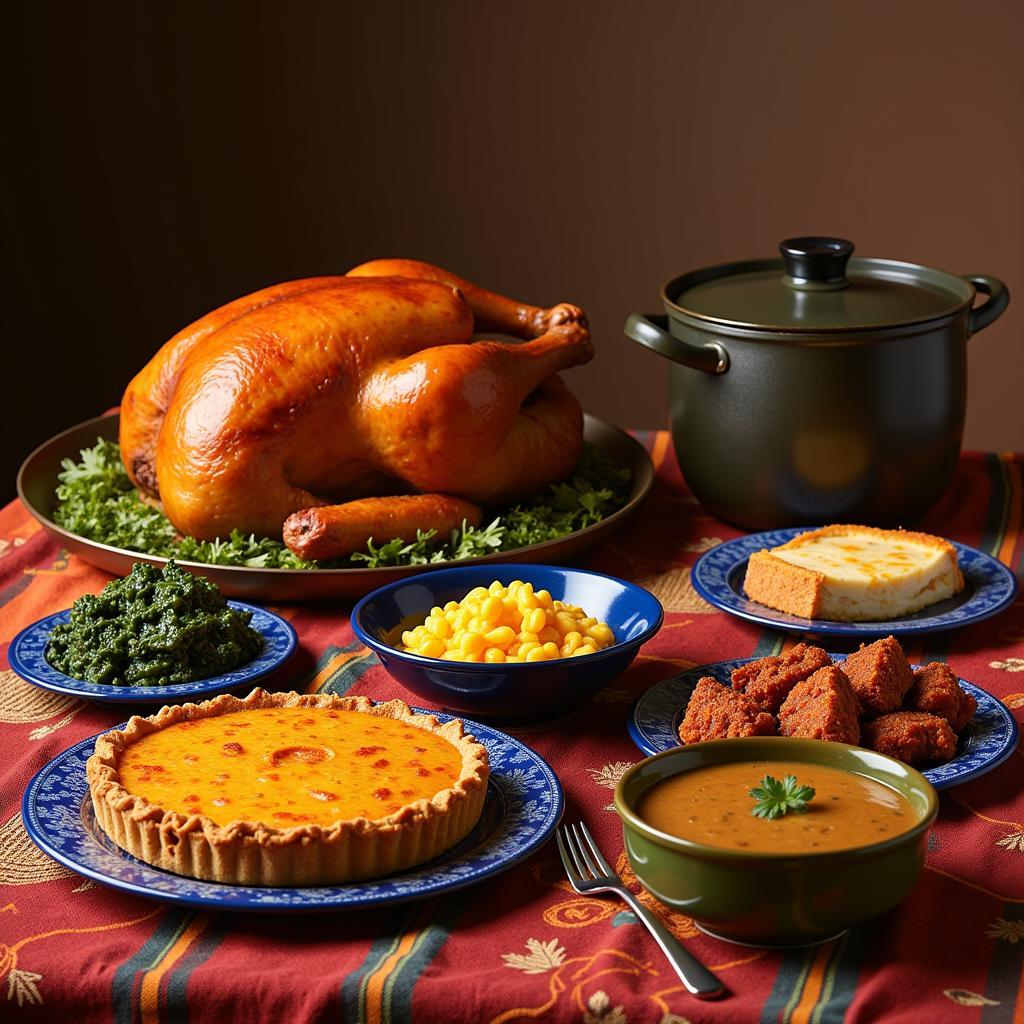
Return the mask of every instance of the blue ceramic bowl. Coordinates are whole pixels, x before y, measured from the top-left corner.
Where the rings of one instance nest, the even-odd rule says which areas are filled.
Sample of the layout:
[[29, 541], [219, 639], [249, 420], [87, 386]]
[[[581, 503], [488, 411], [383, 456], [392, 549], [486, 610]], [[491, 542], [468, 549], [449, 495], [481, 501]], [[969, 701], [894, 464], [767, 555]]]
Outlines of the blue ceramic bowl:
[[[641, 646], [656, 634], [664, 619], [661, 603], [646, 589], [609, 575], [572, 568], [510, 563], [465, 566], [425, 573], [380, 588], [362, 599], [353, 609], [352, 624], [357, 637], [377, 654], [387, 671], [410, 692], [443, 708], [478, 719], [521, 722], [545, 720], [566, 715], [624, 671], [633, 660]], [[422, 622], [432, 607], [463, 598], [471, 589], [498, 581], [506, 585], [517, 579], [549, 591], [554, 599], [573, 603], [611, 627], [618, 641], [612, 646], [586, 657], [530, 663], [494, 664], [449, 662], [400, 651], [386, 643], [384, 638], [395, 635], [396, 627], [410, 628]]]

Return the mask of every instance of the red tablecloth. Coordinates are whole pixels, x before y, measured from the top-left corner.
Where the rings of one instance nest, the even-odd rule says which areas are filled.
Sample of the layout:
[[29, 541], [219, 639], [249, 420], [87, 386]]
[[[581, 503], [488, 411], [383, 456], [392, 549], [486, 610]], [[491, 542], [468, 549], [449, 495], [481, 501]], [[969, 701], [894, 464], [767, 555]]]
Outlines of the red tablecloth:
[[[900, 908], [824, 946], [779, 953], [738, 947], [701, 935], [687, 918], [655, 906], [690, 949], [721, 976], [733, 994], [711, 1005], [687, 996], [645, 929], [615, 900], [579, 898], [568, 886], [552, 844], [498, 879], [449, 896], [377, 911], [286, 917], [199, 912], [133, 898], [85, 881], [41, 855], [26, 837], [18, 806], [31, 775], [64, 748], [119, 721], [118, 713], [29, 687], [8, 670], [4, 659], [0, 687], [0, 1020], [282, 1021], [331, 1020], [475, 1022], [570, 1021], [576, 1024], [791, 1021], [1024, 1022], [1024, 805], [1021, 752], [976, 781], [943, 793], [924, 873], [912, 894]], [[701, 551], [737, 533], [704, 513], [682, 484], [665, 433], [641, 435], [659, 470], [654, 493], [630, 525], [586, 564], [644, 583], [666, 606], [665, 626], [626, 674], [565, 723], [517, 733], [550, 761], [566, 787], [568, 820], [583, 817], [624, 874], [621, 829], [609, 805], [616, 778], [639, 756], [624, 727], [630, 703], [645, 688], [692, 665], [771, 652], [792, 641], [714, 611], [691, 590], [688, 569]], [[19, 628], [104, 585], [106, 575], [59, 550], [16, 502], [0, 512], [0, 656]], [[969, 453], [925, 528], [982, 548], [1017, 570], [1022, 562], [1022, 457]], [[278, 607], [298, 629], [302, 649], [275, 686], [409, 698], [352, 635], [344, 607]], [[916, 640], [907, 650], [913, 660], [947, 659], [956, 672], [1001, 697], [1019, 715], [1024, 703], [1024, 609], [1020, 601], [1003, 615], [958, 632]]]

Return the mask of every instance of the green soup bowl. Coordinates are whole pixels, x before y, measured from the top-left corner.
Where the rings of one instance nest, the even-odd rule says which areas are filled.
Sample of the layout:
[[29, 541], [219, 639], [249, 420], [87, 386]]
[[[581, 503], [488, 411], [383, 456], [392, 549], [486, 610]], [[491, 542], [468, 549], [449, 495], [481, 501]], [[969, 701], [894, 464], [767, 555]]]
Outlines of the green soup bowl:
[[[655, 754], [627, 770], [616, 787], [614, 804], [623, 824], [625, 851], [638, 880], [661, 902], [693, 919], [702, 930], [730, 941], [759, 946], [793, 946], [822, 942], [895, 906], [910, 892], [923, 866], [928, 834], [938, 812], [937, 792], [922, 774], [894, 758], [854, 746], [816, 740], [773, 737], [752, 737], [696, 743]], [[706, 766], [742, 761], [799, 762], [836, 768], [866, 776], [894, 789], [909, 801], [917, 820], [904, 834], [843, 850], [799, 853], [762, 853], [721, 848], [675, 837], [653, 828], [635, 813], [641, 795], [661, 780]]]

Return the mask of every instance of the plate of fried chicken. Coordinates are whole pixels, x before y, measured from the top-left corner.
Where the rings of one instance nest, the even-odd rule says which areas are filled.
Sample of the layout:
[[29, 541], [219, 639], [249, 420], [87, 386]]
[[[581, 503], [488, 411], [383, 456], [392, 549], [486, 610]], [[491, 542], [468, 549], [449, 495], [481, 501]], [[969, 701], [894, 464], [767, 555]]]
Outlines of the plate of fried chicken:
[[917, 767], [937, 789], [959, 784], [991, 771], [1012, 754], [1017, 742], [1017, 724], [1007, 708], [993, 694], [956, 676], [942, 661], [920, 666], [909, 664], [897, 640], [891, 636], [862, 647], [850, 655], [834, 654], [802, 642], [779, 654], [756, 659], [740, 659], [696, 667], [655, 685], [636, 701], [628, 723], [631, 738], [646, 756], [687, 743], [744, 736], [781, 735], [845, 743], [871, 748]]

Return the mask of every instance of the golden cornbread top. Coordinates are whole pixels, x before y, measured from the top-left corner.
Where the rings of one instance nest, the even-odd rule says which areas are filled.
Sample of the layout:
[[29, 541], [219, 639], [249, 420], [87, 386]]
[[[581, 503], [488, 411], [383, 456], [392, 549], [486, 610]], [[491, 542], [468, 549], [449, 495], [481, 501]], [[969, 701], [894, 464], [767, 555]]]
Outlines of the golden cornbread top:
[[236, 820], [260, 822], [279, 829], [308, 824], [327, 826], [344, 819], [385, 817], [418, 800], [430, 798], [460, 778], [461, 754], [449, 740], [400, 720], [353, 711], [282, 707], [257, 709], [180, 722], [139, 739], [125, 750], [120, 761], [120, 785], [170, 812], [204, 814], [220, 826]]
[[612, 629], [575, 605], [553, 599], [546, 589], [535, 591], [531, 583], [515, 580], [506, 587], [499, 581], [472, 590], [461, 600], [433, 607], [423, 623], [401, 633], [400, 650], [443, 660], [501, 664], [549, 660], [592, 654], [616, 642]]
[[946, 559], [956, 567], [956, 550], [943, 539], [920, 533], [900, 530], [889, 530], [853, 525], [836, 525], [799, 535], [783, 545], [769, 549], [769, 553], [792, 564], [821, 573], [826, 577], [869, 583], [893, 579], [929, 570]]

